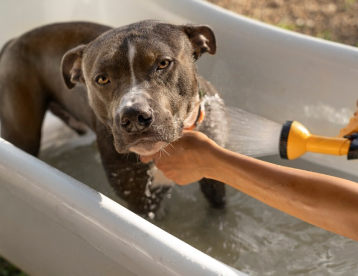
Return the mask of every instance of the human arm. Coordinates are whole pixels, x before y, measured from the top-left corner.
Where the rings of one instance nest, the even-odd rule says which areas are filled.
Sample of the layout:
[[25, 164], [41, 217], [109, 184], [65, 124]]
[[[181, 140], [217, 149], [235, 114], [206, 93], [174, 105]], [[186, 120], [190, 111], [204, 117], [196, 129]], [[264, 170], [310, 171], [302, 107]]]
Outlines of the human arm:
[[235, 153], [220, 147], [204, 135], [197, 132], [186, 132], [181, 140], [168, 146], [164, 149], [169, 155], [161, 154], [161, 157], [157, 156], [141, 157], [142, 161], [147, 162], [153, 159], [157, 166], [167, 177], [172, 179], [179, 184], [185, 184], [196, 181], [204, 177], [214, 179], [225, 183], [273, 207], [314, 225], [358, 241], [358, 184], [350, 181], [334, 177], [306, 171], [289, 168], [269, 163]]

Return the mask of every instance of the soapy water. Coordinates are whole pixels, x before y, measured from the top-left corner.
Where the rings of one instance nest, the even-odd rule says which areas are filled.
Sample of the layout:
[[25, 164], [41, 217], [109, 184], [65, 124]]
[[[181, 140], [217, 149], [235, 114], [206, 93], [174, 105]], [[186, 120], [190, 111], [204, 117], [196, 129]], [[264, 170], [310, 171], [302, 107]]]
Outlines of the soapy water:
[[[165, 215], [160, 219], [154, 218], [149, 221], [185, 242], [230, 266], [252, 275], [358, 275], [358, 263], [356, 256], [358, 249], [358, 243], [316, 227], [292, 217], [266, 205], [228, 186], [226, 195], [228, 204], [224, 210], [217, 210], [209, 207], [197, 184], [184, 186], [174, 185], [172, 193], [165, 196], [162, 203]], [[44, 136], [44, 141], [40, 157], [44, 161], [84, 183], [121, 204], [126, 206], [124, 202], [116, 196], [107, 181], [95, 143], [95, 136], [90, 134], [83, 137], [79, 137], [61, 123], [55, 128], [51, 128]], [[276, 163], [282, 165], [289, 165], [300, 169], [311, 170], [352, 180], [358, 182], [358, 178], [324, 167], [301, 160], [285, 161], [276, 156], [261, 158], [265, 161]], [[248, 121], [256, 115], [247, 114]], [[234, 114], [243, 113], [234, 109]], [[238, 118], [229, 114], [230, 118]], [[244, 124], [242, 128], [248, 127]]]
[[228, 142], [226, 146], [227, 149], [252, 157], [259, 157], [273, 155], [277, 155], [279, 152], [279, 141], [282, 125], [238, 108], [232, 107], [226, 107], [226, 110], [229, 122]]

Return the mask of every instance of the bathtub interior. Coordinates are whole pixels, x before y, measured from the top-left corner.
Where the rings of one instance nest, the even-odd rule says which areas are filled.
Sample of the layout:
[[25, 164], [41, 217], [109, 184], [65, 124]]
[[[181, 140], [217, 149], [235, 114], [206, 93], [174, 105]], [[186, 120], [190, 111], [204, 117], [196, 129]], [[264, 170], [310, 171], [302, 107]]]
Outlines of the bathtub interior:
[[[18, 1], [5, 1], [0, 4], [0, 18], [3, 25], [14, 22], [10, 28], [1, 28], [0, 45], [29, 29], [51, 22], [75, 20], [88, 20], [116, 26], [150, 18], [159, 19], [175, 23], [193, 22], [211, 25], [217, 31], [218, 53], [215, 57], [205, 56], [198, 63], [199, 72], [214, 84], [221, 92], [226, 102], [280, 123], [290, 119], [297, 119], [317, 134], [334, 135], [353, 112], [356, 99], [354, 81], [358, 68], [353, 62], [358, 56], [357, 50], [328, 43], [322, 43], [276, 30], [272, 33], [272, 27], [268, 27], [220, 10], [200, 1], [162, 1], [126, 0], [118, 1], [104, 0], [100, 2], [88, 0], [78, 1], [51, 1], [31, 0], [19, 5]], [[150, 222], [213, 257], [251, 275], [282, 275], [293, 274], [318, 275], [322, 274], [353, 275], [358, 273], [357, 261], [354, 254], [358, 249], [358, 243], [310, 225], [265, 205], [229, 187], [227, 191], [228, 203], [225, 210], [210, 209], [195, 183], [188, 186], [175, 186], [164, 200], [162, 212]], [[105, 178], [93, 132], [80, 138], [55, 118], [48, 113], [45, 124], [40, 158], [46, 162], [120, 203], [126, 205], [113, 192]], [[358, 182], [355, 161], [348, 162], [338, 157], [325, 157], [312, 154], [303, 159], [287, 162], [275, 156], [261, 158], [274, 163], [334, 175]], [[27, 18], [27, 21], [15, 22], [13, 18]]]
[[[351, 240], [334, 234], [301, 221], [268, 206], [232, 188], [227, 187], [227, 207], [223, 210], [216, 210], [209, 207], [197, 184], [194, 183], [188, 186], [174, 186], [173, 190], [163, 199], [163, 207], [156, 218], [147, 220], [205, 253], [235, 268], [252, 275], [276, 275], [293, 274], [318, 275], [327, 273], [337, 275], [354, 275], [358, 270], [354, 252], [358, 251], [358, 244]], [[125, 202], [116, 196], [106, 180], [101, 164], [100, 156], [96, 147], [94, 134], [90, 132], [84, 137], [80, 137], [51, 114], [47, 114], [40, 158], [44, 161], [84, 183], [121, 204], [125, 206]], [[290, 161], [283, 160], [276, 156], [267, 156], [260, 159], [278, 164], [342, 177], [354, 181], [358, 181], [357, 176], [333, 169], [301, 159]]]

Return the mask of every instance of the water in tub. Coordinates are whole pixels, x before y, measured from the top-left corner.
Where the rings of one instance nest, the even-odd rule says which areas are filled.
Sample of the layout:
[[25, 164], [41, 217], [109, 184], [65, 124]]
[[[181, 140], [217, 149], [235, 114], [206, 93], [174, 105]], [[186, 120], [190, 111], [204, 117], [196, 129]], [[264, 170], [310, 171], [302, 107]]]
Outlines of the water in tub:
[[[358, 263], [356, 255], [358, 251], [358, 243], [308, 224], [272, 208], [232, 188], [227, 185], [227, 207], [223, 210], [216, 210], [209, 207], [197, 185], [193, 184], [186, 186], [175, 186], [163, 201], [165, 215], [161, 218], [149, 219], [152, 223], [211, 256], [225, 263], [251, 275], [358, 275]], [[95, 140], [95, 136], [92, 132], [80, 137], [54, 117], [47, 113], [40, 157], [41, 159], [118, 202], [125, 205], [114, 193], [107, 182], [101, 163]], [[231, 129], [229, 148], [253, 156], [276, 154], [280, 125], [238, 109], [229, 108], [228, 112], [235, 127]], [[358, 178], [347, 174], [301, 160], [283, 161], [276, 155], [259, 158], [271, 162], [290, 166], [337, 176], [358, 182]]]

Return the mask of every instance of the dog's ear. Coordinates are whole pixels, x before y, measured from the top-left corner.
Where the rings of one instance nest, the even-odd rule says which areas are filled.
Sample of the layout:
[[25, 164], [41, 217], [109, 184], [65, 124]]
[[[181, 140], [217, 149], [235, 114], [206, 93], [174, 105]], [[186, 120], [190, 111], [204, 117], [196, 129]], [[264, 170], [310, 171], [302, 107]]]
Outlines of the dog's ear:
[[216, 52], [216, 41], [215, 36], [213, 31], [209, 26], [203, 25], [198, 25], [189, 24], [185, 25], [182, 25], [181, 28], [184, 31], [188, 37], [192, 45], [193, 49], [194, 50], [193, 55], [196, 61], [203, 53], [209, 52], [207, 53], [214, 55]]
[[84, 80], [82, 70], [82, 60], [83, 52], [86, 46], [87, 45], [81, 45], [77, 47], [72, 49], [65, 53], [65, 54], [62, 59], [61, 65], [61, 69], [63, 77], [63, 78], [68, 89], [72, 89], [75, 85], [76, 82], [83, 82], [84, 84]]

